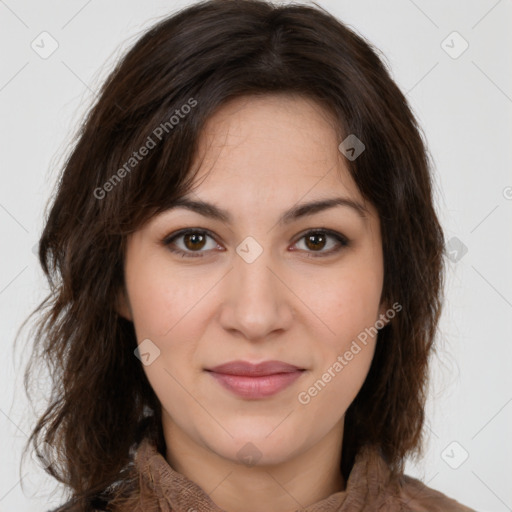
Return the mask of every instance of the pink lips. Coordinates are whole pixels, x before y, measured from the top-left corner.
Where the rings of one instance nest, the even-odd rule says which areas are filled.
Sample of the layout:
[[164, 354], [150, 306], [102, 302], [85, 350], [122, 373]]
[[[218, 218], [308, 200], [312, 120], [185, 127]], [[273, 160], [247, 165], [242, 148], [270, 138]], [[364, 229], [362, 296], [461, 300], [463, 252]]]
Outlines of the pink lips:
[[239, 396], [246, 398], [264, 398], [275, 394], [292, 384], [295, 380], [301, 376], [304, 370], [295, 366], [279, 361], [266, 361], [258, 364], [254, 364], [242, 361], [234, 361], [211, 368], [207, 370], [217, 381], [227, 389]]

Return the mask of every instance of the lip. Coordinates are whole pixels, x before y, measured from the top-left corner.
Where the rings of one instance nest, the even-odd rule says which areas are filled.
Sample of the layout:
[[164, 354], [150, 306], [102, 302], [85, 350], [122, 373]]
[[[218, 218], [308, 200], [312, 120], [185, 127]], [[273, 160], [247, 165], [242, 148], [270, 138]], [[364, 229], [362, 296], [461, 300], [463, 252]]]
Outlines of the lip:
[[293, 372], [303, 369], [298, 367], [281, 361], [273, 360], [264, 361], [256, 364], [240, 360], [236, 360], [216, 366], [206, 370], [212, 372], [230, 375], [245, 376], [266, 376], [281, 373], [286, 373]]
[[233, 361], [206, 370], [218, 382], [225, 388], [240, 397], [256, 399], [272, 396], [286, 388], [302, 375], [305, 370], [296, 366], [280, 361], [265, 361], [261, 363], [255, 364], [243, 361]]

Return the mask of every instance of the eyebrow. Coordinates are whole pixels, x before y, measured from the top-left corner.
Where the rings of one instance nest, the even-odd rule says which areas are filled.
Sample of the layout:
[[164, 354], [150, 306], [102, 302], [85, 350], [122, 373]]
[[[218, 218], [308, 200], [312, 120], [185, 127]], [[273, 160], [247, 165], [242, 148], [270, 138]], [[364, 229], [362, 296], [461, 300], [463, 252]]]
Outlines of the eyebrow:
[[[282, 214], [278, 221], [278, 224], [285, 225], [304, 217], [310, 215], [329, 209], [340, 206], [350, 208], [356, 212], [360, 218], [366, 219], [368, 212], [367, 208], [360, 203], [351, 199], [343, 197], [334, 197], [296, 205]], [[193, 200], [184, 196], [174, 201], [169, 207], [169, 209], [180, 208], [184, 208], [195, 212], [203, 216], [217, 220], [227, 224], [232, 223], [233, 217], [228, 211], [213, 204], [200, 200]]]

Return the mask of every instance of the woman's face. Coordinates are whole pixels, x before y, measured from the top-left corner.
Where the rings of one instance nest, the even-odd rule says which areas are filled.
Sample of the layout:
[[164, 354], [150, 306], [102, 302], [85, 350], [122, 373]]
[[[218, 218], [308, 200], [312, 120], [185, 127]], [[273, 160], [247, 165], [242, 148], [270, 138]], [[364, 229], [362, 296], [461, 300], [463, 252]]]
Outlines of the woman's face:
[[[164, 432], [176, 431], [191, 444], [235, 462], [248, 455], [262, 463], [277, 463], [304, 452], [333, 432], [342, 435], [344, 414], [365, 380], [373, 355], [376, 338], [367, 334], [387, 309], [380, 301], [383, 282], [383, 260], [379, 220], [373, 206], [364, 202], [338, 150], [339, 142], [324, 110], [314, 102], [295, 96], [271, 96], [236, 99], [226, 104], [210, 118], [202, 134], [198, 186], [186, 198], [211, 205], [199, 212], [181, 205], [156, 216], [129, 238], [125, 261], [126, 302], [122, 298], [119, 313], [133, 321], [145, 372], [162, 405]], [[271, 377], [224, 377], [208, 369], [235, 360], [257, 363], [274, 359], [303, 370]], [[348, 202], [329, 207], [307, 207], [312, 203], [340, 198]], [[199, 232], [175, 234], [185, 228]], [[211, 214], [219, 209], [226, 218]]]

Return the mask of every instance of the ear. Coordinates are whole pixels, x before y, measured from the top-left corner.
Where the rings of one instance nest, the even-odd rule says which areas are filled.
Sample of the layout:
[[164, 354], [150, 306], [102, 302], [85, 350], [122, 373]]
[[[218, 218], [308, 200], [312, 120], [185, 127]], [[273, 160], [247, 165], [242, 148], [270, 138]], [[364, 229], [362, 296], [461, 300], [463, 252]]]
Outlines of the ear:
[[122, 317], [130, 321], [133, 321], [133, 317], [128, 297], [126, 291], [123, 286], [118, 292], [116, 298], [115, 309], [118, 314]]

